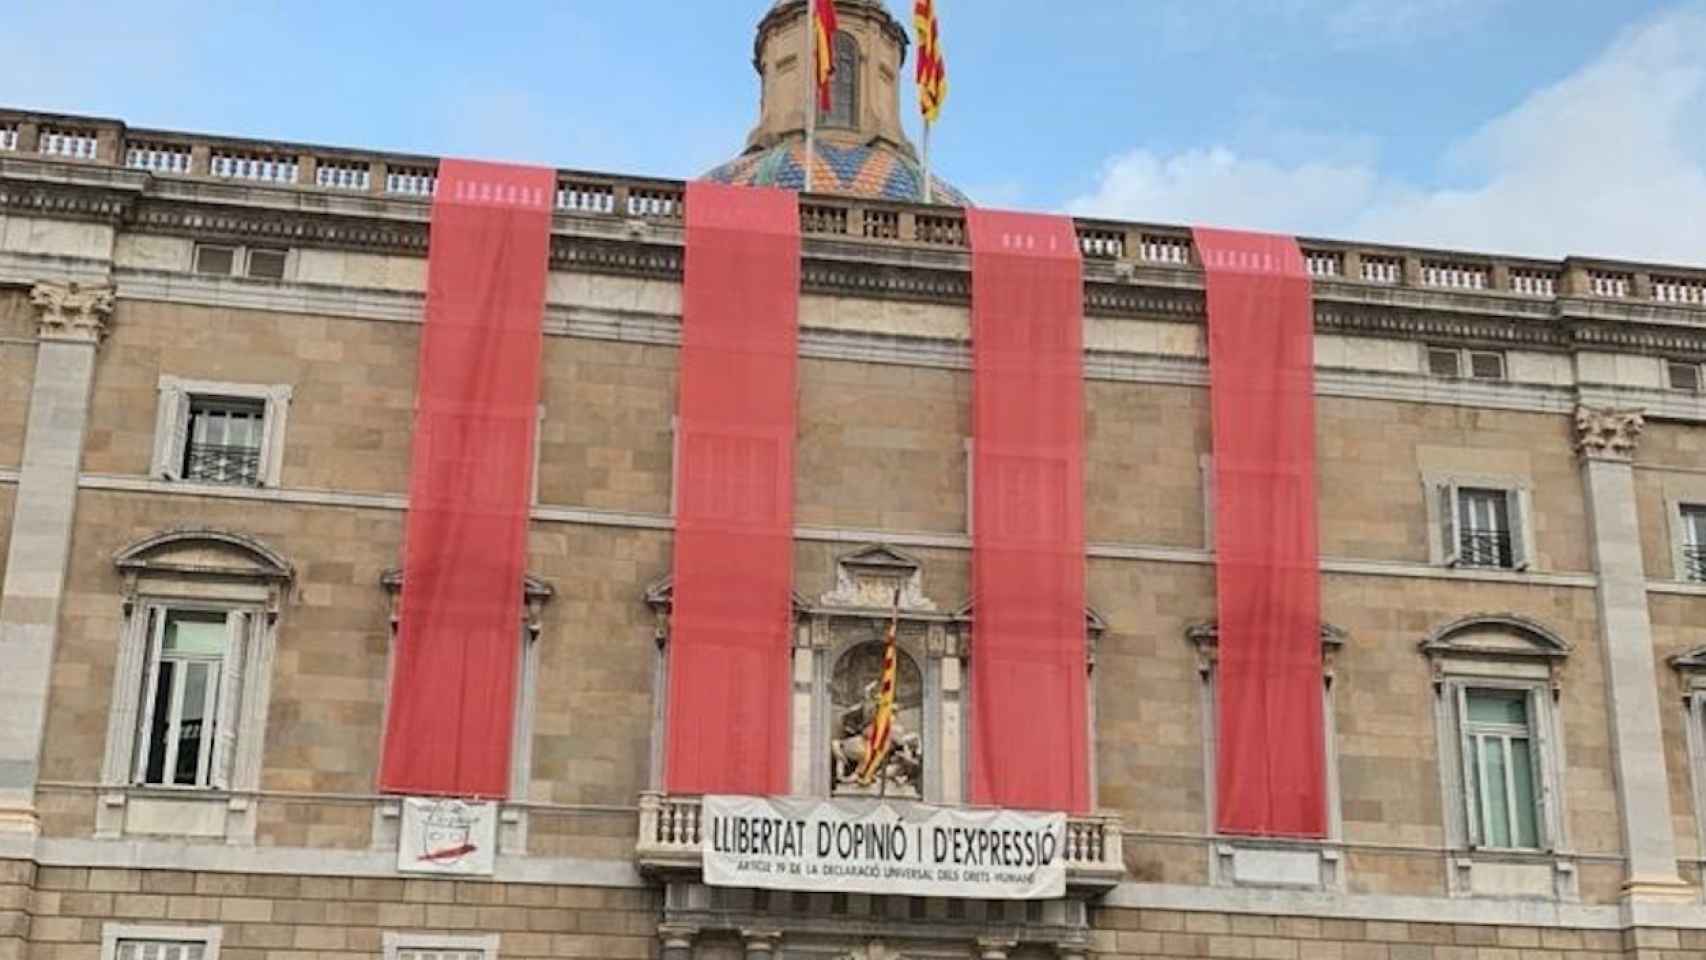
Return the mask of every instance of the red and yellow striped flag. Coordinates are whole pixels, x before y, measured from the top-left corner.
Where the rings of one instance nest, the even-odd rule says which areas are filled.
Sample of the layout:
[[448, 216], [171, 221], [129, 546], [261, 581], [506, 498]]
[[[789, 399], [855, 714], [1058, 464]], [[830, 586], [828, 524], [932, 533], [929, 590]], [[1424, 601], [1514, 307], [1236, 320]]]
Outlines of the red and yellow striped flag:
[[945, 59], [940, 42], [939, 27], [933, 0], [915, 0], [914, 19], [917, 44], [916, 81], [921, 112], [926, 123], [935, 123], [948, 92]]
[[832, 108], [832, 94], [830, 81], [834, 71], [834, 59], [833, 40], [838, 29], [835, 0], [813, 0], [815, 8], [815, 35], [813, 41], [815, 56], [815, 76], [820, 112], [829, 112]]
[[857, 779], [861, 785], [868, 786], [875, 780], [892, 747], [892, 731], [897, 674], [897, 658], [898, 594], [885, 639], [883, 662], [875, 713], [867, 740], [865, 757], [857, 772]]

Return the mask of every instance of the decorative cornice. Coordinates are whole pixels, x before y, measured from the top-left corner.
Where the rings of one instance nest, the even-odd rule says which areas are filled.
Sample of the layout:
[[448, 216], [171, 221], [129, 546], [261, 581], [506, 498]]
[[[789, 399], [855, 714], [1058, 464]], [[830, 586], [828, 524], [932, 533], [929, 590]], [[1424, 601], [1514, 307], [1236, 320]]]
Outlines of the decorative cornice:
[[1642, 409], [1597, 408], [1583, 405], [1577, 408], [1575, 415], [1575, 430], [1574, 445], [1578, 455], [1587, 460], [1607, 460], [1627, 463], [1631, 461], [1640, 435], [1644, 428], [1644, 415]]
[[49, 217], [60, 219], [116, 224], [128, 218], [134, 202], [132, 195], [111, 190], [79, 185], [9, 181], [0, 181], [0, 212], [16, 215]]
[[144, 200], [133, 210], [132, 223], [150, 232], [254, 242], [347, 249], [424, 256], [427, 249], [428, 227], [425, 222], [332, 215], [308, 211], [246, 208], [170, 201]]
[[63, 283], [45, 281], [34, 284], [30, 294], [31, 302], [39, 308], [38, 335], [39, 339], [97, 344], [104, 338], [114, 301], [114, 288], [110, 283], [92, 286], [72, 281]]

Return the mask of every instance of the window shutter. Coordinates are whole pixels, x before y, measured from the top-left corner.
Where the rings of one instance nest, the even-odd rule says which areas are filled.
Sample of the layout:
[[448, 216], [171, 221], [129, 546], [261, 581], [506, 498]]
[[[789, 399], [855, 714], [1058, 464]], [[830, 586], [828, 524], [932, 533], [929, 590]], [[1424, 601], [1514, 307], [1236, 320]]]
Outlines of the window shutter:
[[1442, 564], [1449, 567], [1457, 565], [1460, 559], [1460, 543], [1459, 493], [1456, 484], [1448, 482], [1438, 487], [1440, 532], [1442, 550], [1441, 555]]
[[1456, 683], [1452, 688], [1456, 711], [1461, 769], [1461, 787], [1464, 803], [1466, 830], [1465, 838], [1467, 846], [1472, 850], [1481, 844], [1481, 825], [1475, 773], [1475, 754], [1468, 727], [1467, 687]]
[[1507, 490], [1505, 494], [1511, 546], [1512, 569], [1520, 571], [1528, 569], [1529, 561], [1527, 542], [1527, 530], [1526, 491], [1519, 488]]
[[1555, 846], [1552, 841], [1554, 800], [1551, 775], [1553, 751], [1550, 730], [1551, 716], [1546, 688], [1541, 687], [1530, 690], [1528, 698], [1530, 733], [1531, 771], [1536, 780], [1534, 794], [1539, 809], [1535, 811], [1536, 837], [1539, 849], [1550, 850]]
[[243, 611], [231, 611], [227, 616], [227, 649], [221, 665], [222, 670], [216, 710], [217, 729], [210, 782], [216, 789], [230, 789], [238, 728], [239, 707], [244, 697], [243, 664], [250, 632], [250, 614]]
[[163, 388], [161, 403], [160, 422], [158, 428], [156, 461], [161, 477], [168, 480], [181, 480], [182, 476], [190, 423], [190, 395], [177, 386]]
[[132, 778], [134, 783], [141, 784], [145, 781], [152, 723], [156, 705], [155, 701], [160, 667], [160, 653], [165, 620], [164, 608], [151, 605], [148, 609], [149, 624], [143, 673], [141, 703], [138, 719]]

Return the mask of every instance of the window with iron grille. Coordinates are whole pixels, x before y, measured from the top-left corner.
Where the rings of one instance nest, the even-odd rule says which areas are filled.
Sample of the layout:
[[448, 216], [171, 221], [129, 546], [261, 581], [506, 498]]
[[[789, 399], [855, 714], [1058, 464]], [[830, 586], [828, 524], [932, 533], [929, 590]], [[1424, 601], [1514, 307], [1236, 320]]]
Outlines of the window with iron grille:
[[1434, 562], [1457, 568], [1524, 570], [1529, 567], [1527, 491], [1520, 480], [1489, 477], [1466, 477], [1428, 482], [1437, 499], [1429, 508], [1431, 522], [1438, 524], [1438, 533], [1431, 538], [1438, 546], [1433, 552]]
[[1706, 582], [1706, 505], [1681, 505], [1680, 511], [1682, 534], [1679, 579], [1697, 582]]
[[280, 479], [285, 422], [292, 390], [288, 386], [227, 383], [183, 380], [173, 376], [161, 376], [152, 475], [162, 479], [240, 486], [276, 486]]
[[193, 397], [190, 402], [188, 438], [184, 448], [183, 479], [203, 482], [254, 486], [260, 484], [260, 469], [266, 414], [264, 402], [238, 399]]
[[195, 941], [173, 941], [127, 939], [118, 941], [116, 948], [116, 960], [203, 960], [206, 948], [205, 942]]
[[432, 934], [399, 932], [384, 932], [382, 942], [382, 960], [498, 960], [499, 935], [473, 936], [449, 936]]
[[1508, 500], [1505, 490], [1465, 488], [1459, 491], [1458, 503], [1459, 527], [1459, 564], [1466, 566], [1491, 567], [1512, 567], [1513, 563]]

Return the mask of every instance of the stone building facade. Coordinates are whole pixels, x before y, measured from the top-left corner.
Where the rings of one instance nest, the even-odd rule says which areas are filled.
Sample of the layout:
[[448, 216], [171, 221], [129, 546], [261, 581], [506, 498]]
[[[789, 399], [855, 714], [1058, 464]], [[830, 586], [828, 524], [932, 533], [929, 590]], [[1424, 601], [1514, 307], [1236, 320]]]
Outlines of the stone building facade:
[[[0, 110], [0, 760], [0, 960], [484, 960], [561, 957], [685, 960], [1172, 957], [1494, 960], [1706, 957], [1706, 377], [1706, 270], [1591, 259], [1549, 261], [1303, 240], [1314, 281], [1331, 835], [1322, 842], [1261, 842], [1213, 833], [1214, 584], [1203, 278], [1182, 227], [1079, 220], [1085, 283], [1087, 613], [1096, 815], [1072, 820], [1066, 898], [1032, 903], [749, 891], [701, 884], [695, 799], [660, 791], [661, 688], [669, 633], [673, 434], [683, 238], [680, 182], [562, 171], [553, 232], [514, 773], [490, 878], [421, 878], [398, 873], [399, 806], [375, 789], [398, 582], [434, 159], [130, 128], [115, 120]], [[969, 264], [960, 209], [907, 202], [862, 181], [804, 197], [796, 501], [795, 793], [836, 792], [831, 745], [875, 627], [870, 597], [902, 586], [903, 721], [920, 739], [918, 796], [961, 804], [968, 588]], [[874, 4], [844, 0], [872, 99], [891, 98], [905, 37]], [[778, 105], [788, 79], [768, 76], [756, 151], [797, 140], [799, 115]], [[887, 107], [851, 121], [844, 144], [910, 157]], [[771, 48], [798, 26], [799, 2], [778, 4], [760, 28], [759, 70], [797, 70]], [[155, 728], [215, 721], [223, 735], [166, 758]]]

